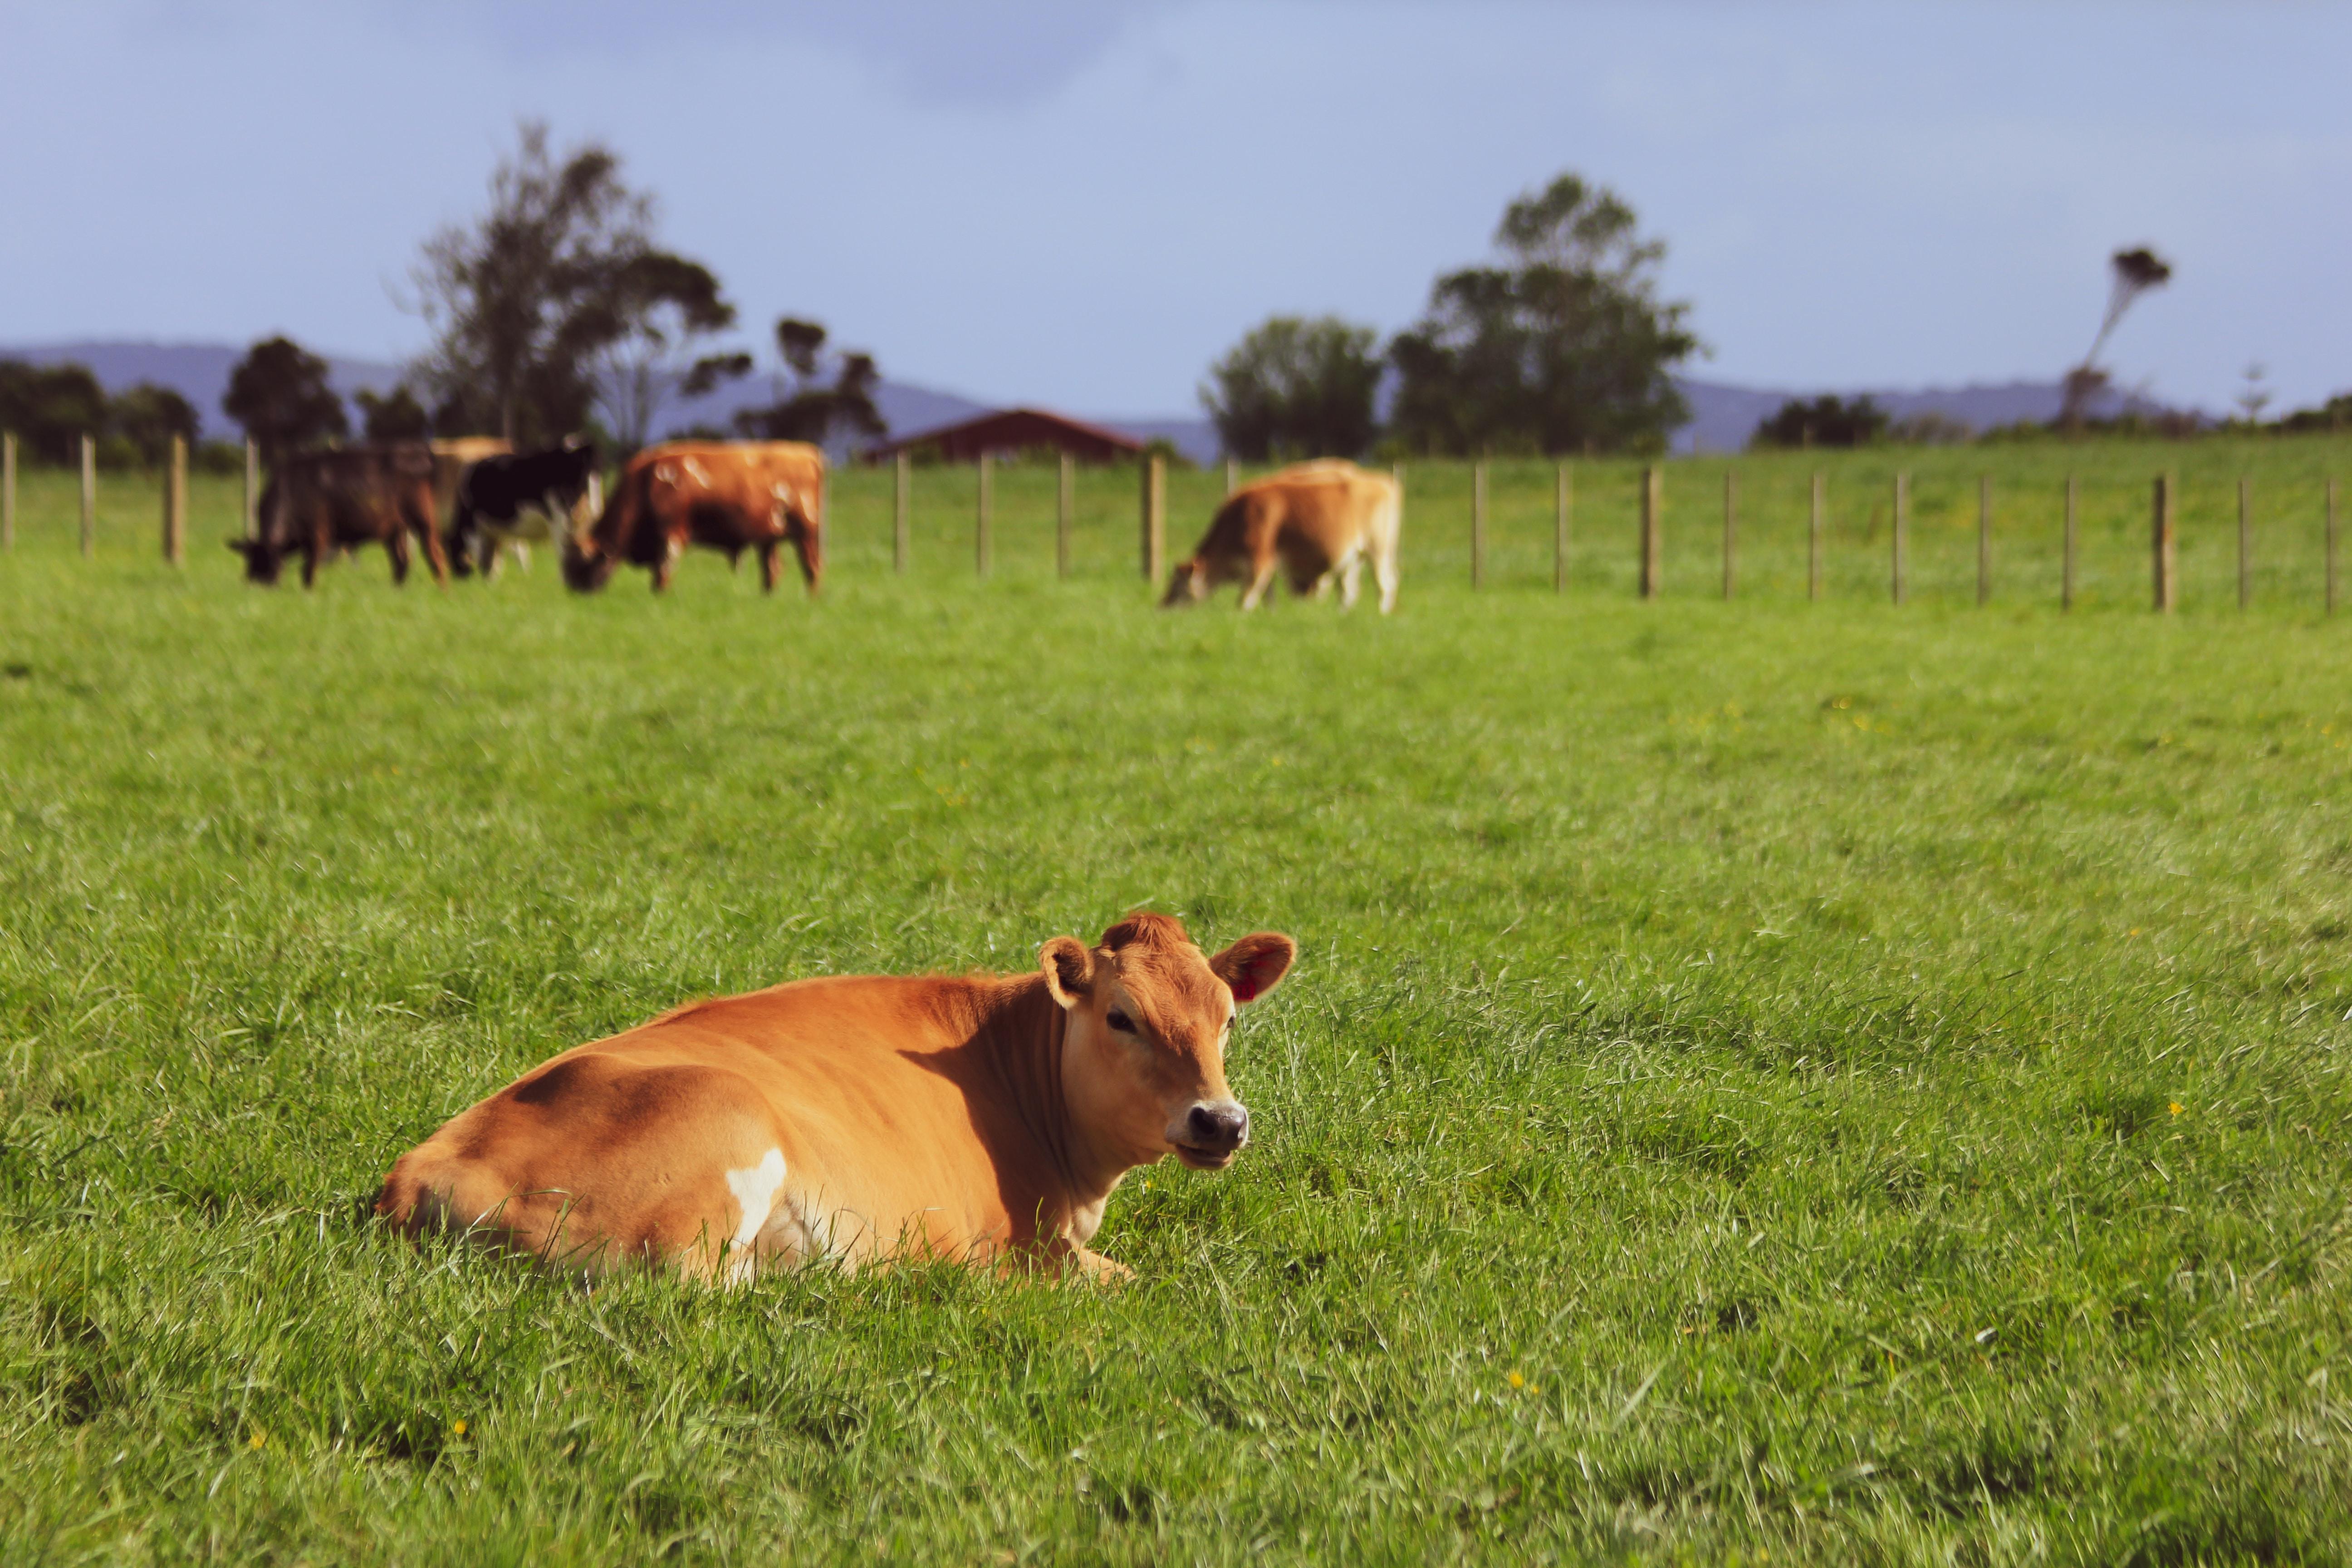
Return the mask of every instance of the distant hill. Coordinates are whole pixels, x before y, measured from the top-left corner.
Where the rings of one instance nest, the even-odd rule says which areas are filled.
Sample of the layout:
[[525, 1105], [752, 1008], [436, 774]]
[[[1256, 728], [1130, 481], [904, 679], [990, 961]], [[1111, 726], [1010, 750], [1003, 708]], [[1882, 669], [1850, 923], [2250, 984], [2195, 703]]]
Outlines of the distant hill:
[[[1693, 409], [1694, 419], [1676, 433], [1673, 447], [1677, 452], [1705, 451], [1720, 453], [1743, 449], [1759, 425], [1791, 398], [1812, 398], [1827, 391], [1843, 398], [1867, 396], [1898, 421], [1933, 413], [1980, 431], [2025, 420], [2048, 423], [2060, 414], [2064, 397], [2062, 383], [2021, 381], [1906, 391], [1876, 389], [1856, 393], [1837, 388], [1801, 392], [1765, 390], [1678, 378], [1677, 383]], [[2162, 405], [2132, 395], [2110, 393], [2094, 403], [2091, 413], [2101, 419], [2126, 412], [2153, 416], [2171, 411]]]
[[[187, 397], [198, 412], [206, 437], [232, 437], [236, 432], [219, 406], [232, 368], [244, 350], [223, 344], [93, 340], [0, 347], [0, 357], [43, 363], [78, 361], [88, 365], [110, 394], [144, 380], [171, 387]], [[1979, 430], [2026, 419], [2047, 421], [2058, 414], [2063, 395], [2058, 382], [2017, 382], [1912, 390], [1835, 391], [1838, 396], [1867, 395], [1899, 420], [1934, 412]], [[1695, 416], [1674, 438], [1675, 451], [1727, 452], [1743, 448], [1758, 425], [1790, 397], [1818, 395], [1815, 392], [1775, 391], [1680, 378]], [[877, 403], [894, 437], [955, 423], [985, 412], [994, 405], [950, 393], [887, 380], [877, 389]], [[698, 399], [681, 400], [662, 411], [654, 426], [664, 433], [694, 426], [727, 428], [735, 411], [772, 403], [777, 395], [772, 376], [761, 371]], [[1189, 459], [1205, 465], [1218, 460], [1221, 452], [1213, 426], [1203, 417], [1086, 417], [1140, 439], [1167, 438]], [[401, 366], [382, 362], [329, 356], [331, 384], [347, 398], [361, 389], [385, 392], [401, 378]], [[2163, 406], [2135, 396], [2111, 394], [2094, 409], [2103, 417], [2121, 411], [2162, 414]]]

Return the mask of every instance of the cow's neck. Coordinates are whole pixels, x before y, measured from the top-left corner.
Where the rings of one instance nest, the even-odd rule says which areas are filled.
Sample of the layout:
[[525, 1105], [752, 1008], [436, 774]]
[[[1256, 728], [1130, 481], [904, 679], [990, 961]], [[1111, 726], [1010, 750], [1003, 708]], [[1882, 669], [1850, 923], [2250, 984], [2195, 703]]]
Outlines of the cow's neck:
[[[1068, 1016], [1052, 997], [1041, 973], [1007, 979], [994, 990], [981, 1033], [1010, 1105], [1028, 1137], [1039, 1164], [1036, 1221], [1041, 1240], [1076, 1229], [1074, 1239], [1083, 1245], [1099, 1222], [1103, 1203], [1131, 1163], [1106, 1159], [1070, 1115], [1064, 1077]], [[1030, 1216], [1015, 1215], [1016, 1226]]]

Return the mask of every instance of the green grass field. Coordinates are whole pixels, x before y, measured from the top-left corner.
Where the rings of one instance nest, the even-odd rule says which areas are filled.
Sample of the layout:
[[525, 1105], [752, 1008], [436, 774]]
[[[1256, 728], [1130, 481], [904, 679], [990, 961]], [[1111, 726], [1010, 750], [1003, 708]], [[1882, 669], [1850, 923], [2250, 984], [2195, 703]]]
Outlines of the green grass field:
[[[12, 1563], [1041, 1561], [2341, 1562], [2352, 1548], [2352, 620], [2319, 615], [2319, 486], [2352, 470], [2352, 442], [1742, 458], [1743, 599], [1716, 601], [1721, 461], [1670, 466], [1668, 598], [1633, 599], [1632, 467], [1580, 463], [1572, 592], [1550, 593], [1550, 469], [1497, 465], [1489, 589], [1466, 588], [1466, 469], [1412, 466], [1401, 611], [1152, 612], [1136, 574], [1132, 475], [1088, 476], [1070, 584], [1053, 580], [1050, 473], [1000, 474], [993, 578], [971, 582], [969, 470], [919, 472], [914, 574], [889, 574], [887, 474], [851, 474], [836, 491], [827, 594], [815, 605], [698, 557], [661, 601], [632, 573], [598, 598], [568, 598], [546, 563], [493, 584], [393, 590], [376, 552], [330, 568], [318, 592], [248, 590], [226, 550], [235, 485], [200, 482], [190, 567], [157, 561], [152, 489], [110, 479], [97, 560], [77, 553], [69, 478], [32, 474], [0, 589], [0, 1559]], [[1126, 1289], [1063, 1289], [938, 1269], [776, 1277], [733, 1293], [635, 1276], [586, 1293], [505, 1261], [394, 1241], [357, 1217], [389, 1161], [452, 1112], [554, 1051], [698, 995], [825, 972], [1026, 966], [1045, 936], [1097, 931], [1136, 904], [1180, 912], [1205, 943], [1268, 925], [1300, 937], [1299, 970], [1238, 1028], [1231, 1071], [1258, 1138], [1231, 1173], [1139, 1172], [1113, 1200], [1100, 1246], [1138, 1270]], [[2182, 474], [2184, 613], [2145, 613], [2147, 475]], [[1885, 605], [1884, 484], [1899, 463], [1915, 473], [1914, 604]], [[1817, 461], [1832, 475], [1832, 595], [1803, 602], [1803, 492]], [[2084, 608], [2056, 613], [2056, 487], [2083, 474]], [[1998, 479], [1997, 599], [1972, 606], [1978, 468]], [[2234, 608], [2235, 479], [2248, 472], [2259, 508], [2255, 608]], [[1189, 548], [1222, 477], [1175, 477], [1171, 552]]]

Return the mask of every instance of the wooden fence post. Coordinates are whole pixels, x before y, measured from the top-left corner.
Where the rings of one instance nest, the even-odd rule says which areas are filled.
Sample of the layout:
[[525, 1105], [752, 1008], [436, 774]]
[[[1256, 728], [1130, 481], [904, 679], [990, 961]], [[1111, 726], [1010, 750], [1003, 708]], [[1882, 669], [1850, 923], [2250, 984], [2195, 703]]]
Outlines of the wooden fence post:
[[1470, 571], [1471, 585], [1475, 591], [1482, 586], [1485, 573], [1487, 492], [1487, 462], [1483, 458], [1474, 463], [1470, 550]]
[[2075, 474], [2070, 473], [2066, 476], [2062, 556], [2062, 611], [2071, 611], [2074, 597], [2076, 575], [2077, 528], [2077, 481]]
[[95, 510], [96, 494], [95, 442], [89, 434], [79, 437], [80, 495], [80, 545], [83, 557], [89, 560], [94, 554], [96, 528]]
[[989, 574], [991, 561], [991, 536], [992, 489], [992, 454], [984, 450], [978, 457], [978, 474], [975, 551], [976, 575], [984, 578]]
[[1892, 600], [1897, 606], [1906, 602], [1906, 565], [1908, 504], [1908, 476], [1906, 471], [1897, 471], [1894, 483], [1892, 566]]
[[1656, 465], [1644, 467], [1642, 479], [1640, 594], [1643, 599], [1659, 598], [1662, 589], [1662, 469]]
[[259, 466], [257, 443], [249, 437], [244, 441], [244, 491], [243, 521], [245, 538], [257, 539], [258, 532], [257, 506], [260, 488], [258, 474]]
[[0, 433], [0, 550], [13, 550], [16, 530], [17, 441], [14, 433]]
[[1724, 478], [1724, 503], [1722, 552], [1722, 596], [1727, 602], [1733, 598], [1736, 591], [1737, 531], [1737, 497], [1736, 476], [1733, 470], [1727, 468]]
[[2250, 479], [2242, 474], [2237, 488], [2238, 510], [2237, 561], [2238, 606], [2242, 612], [2249, 607], [2251, 599], [2252, 533]]
[[1808, 544], [1808, 601], [1818, 602], [1822, 593], [1822, 550], [1825, 506], [1825, 476], [1818, 468], [1811, 474]]
[[2157, 613], [2170, 614], [2175, 608], [2177, 597], [2175, 535], [2177, 496], [2172, 476], [2160, 473], [2154, 481], [2151, 549], [2154, 609]]
[[1075, 459], [1066, 451], [1059, 458], [1056, 525], [1056, 557], [1057, 577], [1066, 579], [1069, 574], [1070, 548], [1074, 510]]
[[175, 566], [184, 566], [186, 555], [187, 469], [188, 447], [185, 437], [175, 434], [171, 441], [163, 494], [163, 551], [165, 561]]
[[1992, 505], [1990, 475], [1980, 472], [1979, 487], [1979, 509], [1977, 551], [1977, 604], [1980, 608], [1988, 605], [1991, 595], [1991, 547]]
[[2337, 480], [2331, 477], [2327, 481], [2326, 490], [2325, 557], [2325, 593], [2326, 613], [2332, 616], [2337, 605], [2337, 574], [2338, 498]]
[[1555, 556], [1553, 584], [1556, 594], [1565, 593], [1570, 542], [1570, 516], [1572, 498], [1569, 464], [1562, 462], [1557, 465], [1556, 473], [1554, 533]]
[[1146, 582], [1156, 584], [1162, 574], [1164, 551], [1165, 463], [1161, 454], [1147, 455], [1141, 466], [1141, 535], [1140, 547], [1142, 573]]
[[895, 475], [893, 552], [894, 573], [902, 575], [907, 572], [910, 552], [911, 455], [903, 449], [896, 455]]

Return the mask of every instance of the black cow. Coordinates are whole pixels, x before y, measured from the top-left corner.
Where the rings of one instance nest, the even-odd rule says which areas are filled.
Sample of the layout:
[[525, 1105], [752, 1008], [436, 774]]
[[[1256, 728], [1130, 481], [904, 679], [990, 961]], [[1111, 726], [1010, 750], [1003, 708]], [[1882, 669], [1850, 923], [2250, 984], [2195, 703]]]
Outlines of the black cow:
[[454, 510], [446, 535], [448, 556], [461, 577], [478, 568], [486, 579], [495, 574], [500, 546], [511, 544], [527, 563], [526, 542], [561, 542], [572, 537], [575, 514], [595, 489], [599, 458], [595, 445], [583, 442], [532, 453], [483, 458], [467, 468], [458, 482]]
[[312, 585], [320, 561], [364, 543], [382, 543], [391, 560], [394, 583], [404, 582], [410, 564], [410, 534], [416, 535], [436, 581], [446, 584], [446, 569], [436, 524], [433, 454], [421, 442], [299, 453], [282, 459], [257, 507], [257, 537], [226, 542], [245, 557], [249, 580], [274, 585], [288, 555], [300, 554], [304, 587]]

